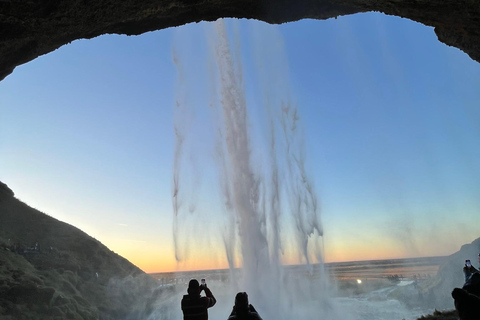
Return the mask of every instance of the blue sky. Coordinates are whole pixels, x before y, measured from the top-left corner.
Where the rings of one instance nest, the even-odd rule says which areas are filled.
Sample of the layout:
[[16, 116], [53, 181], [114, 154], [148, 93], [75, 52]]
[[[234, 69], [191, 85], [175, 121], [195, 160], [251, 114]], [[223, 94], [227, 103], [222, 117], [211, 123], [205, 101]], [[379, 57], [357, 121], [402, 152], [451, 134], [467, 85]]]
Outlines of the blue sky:
[[[289, 74], [292, 94], [298, 104], [306, 138], [307, 165], [320, 199], [325, 230], [325, 253], [327, 261], [386, 258], [450, 254], [480, 236], [480, 167], [477, 160], [480, 155], [480, 65], [461, 51], [438, 42], [433, 29], [405, 19], [370, 13], [320, 21], [308, 20], [276, 26], [283, 38]], [[182, 49], [185, 56], [204, 57], [204, 23], [164, 30], [133, 37], [111, 35], [74, 42], [18, 68], [0, 84], [0, 180], [8, 184], [22, 201], [61, 220], [77, 226], [147, 271], [166, 271], [178, 268], [199, 268], [224, 266], [222, 254], [209, 257], [209, 265], [199, 261], [178, 267], [173, 261], [171, 184], [174, 146], [173, 125], [177, 72], [172, 61], [172, 45]], [[248, 96], [252, 102], [259, 93], [252, 76], [255, 65], [247, 53], [243, 58]], [[251, 36], [251, 25], [242, 19], [240, 26], [245, 51], [262, 50]], [[202, 182], [202, 201], [208, 204], [209, 178]], [[198, 66], [198, 72], [191, 72], [191, 83], [201, 80], [205, 66]], [[208, 93], [198, 92], [198, 100]]]

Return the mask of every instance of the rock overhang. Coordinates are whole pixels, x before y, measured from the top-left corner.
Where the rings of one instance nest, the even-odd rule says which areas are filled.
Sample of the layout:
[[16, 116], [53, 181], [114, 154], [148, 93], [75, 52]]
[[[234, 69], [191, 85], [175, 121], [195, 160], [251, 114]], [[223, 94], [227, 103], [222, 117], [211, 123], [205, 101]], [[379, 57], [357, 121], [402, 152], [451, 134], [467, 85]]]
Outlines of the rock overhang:
[[88, 39], [104, 34], [114, 34], [137, 35], [142, 33], [200, 21], [212, 21], [222, 17], [258, 19], [270, 23], [283, 23], [308, 18], [319, 20], [358, 13], [375, 11], [410, 19], [435, 28], [438, 39], [445, 44], [459, 48], [469, 55], [472, 59], [480, 62], [480, 2], [475, 0], [280, 0], [122, 0], [99, 0], [95, 1], [79, 0], [0, 0], [0, 80], [4, 79], [17, 66], [35, 59], [77, 39]]

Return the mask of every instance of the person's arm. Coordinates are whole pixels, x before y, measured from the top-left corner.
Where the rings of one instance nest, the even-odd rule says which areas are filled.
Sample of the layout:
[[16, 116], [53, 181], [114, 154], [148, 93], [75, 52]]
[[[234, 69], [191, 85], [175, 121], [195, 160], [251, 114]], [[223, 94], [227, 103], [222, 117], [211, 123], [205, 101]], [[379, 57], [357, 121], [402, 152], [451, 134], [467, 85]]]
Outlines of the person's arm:
[[260, 316], [256, 310], [253, 306], [253, 305], [250, 304], [249, 307], [249, 309], [251, 317], [252, 318], [256, 320], [263, 320]]
[[478, 270], [472, 266], [469, 267], [465, 266], [463, 267], [463, 271], [466, 275], [467, 274], [471, 275], [470, 274], [478, 272]]
[[216, 300], [211, 291], [208, 287], [204, 286], [203, 289], [208, 299], [208, 303], [207, 308], [213, 307], [216, 303]]
[[230, 315], [227, 320], [236, 320], [236, 315], [235, 306], [233, 306], [232, 311]]

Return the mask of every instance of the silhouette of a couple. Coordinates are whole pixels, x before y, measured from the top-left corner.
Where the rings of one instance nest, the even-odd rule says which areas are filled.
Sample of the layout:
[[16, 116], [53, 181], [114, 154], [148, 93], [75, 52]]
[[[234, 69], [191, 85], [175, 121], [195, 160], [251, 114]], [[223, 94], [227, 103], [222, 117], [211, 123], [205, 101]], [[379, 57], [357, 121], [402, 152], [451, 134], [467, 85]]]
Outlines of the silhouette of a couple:
[[[184, 315], [184, 320], [208, 320], [208, 313], [207, 309], [214, 306], [216, 304], [216, 300], [211, 291], [207, 286], [203, 278], [201, 286], [196, 279], [191, 279], [187, 290], [188, 294], [183, 296], [181, 303], [181, 307]], [[246, 292], [240, 292], [236, 294], [234, 307], [233, 308], [228, 320], [262, 320], [258, 313], [248, 300], [248, 296]], [[203, 290], [205, 292], [205, 296], [200, 295]]]

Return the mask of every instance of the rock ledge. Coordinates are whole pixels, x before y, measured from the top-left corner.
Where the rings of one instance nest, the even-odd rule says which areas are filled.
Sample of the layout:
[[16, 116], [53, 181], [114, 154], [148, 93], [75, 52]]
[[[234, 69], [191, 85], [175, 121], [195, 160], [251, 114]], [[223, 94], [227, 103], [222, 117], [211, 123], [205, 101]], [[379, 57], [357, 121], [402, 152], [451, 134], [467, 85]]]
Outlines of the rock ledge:
[[99, 0], [95, 1], [71, 0], [46, 1], [32, 0], [0, 0], [0, 81], [13, 71], [15, 67], [52, 51], [76, 39], [91, 38], [104, 34], [119, 34], [134, 35], [193, 22], [216, 20], [221, 17], [251, 18], [265, 21], [269, 23], [281, 23], [299, 20], [304, 18], [323, 19], [363, 12], [375, 11], [406, 18], [434, 27], [439, 40], [447, 45], [454, 46], [464, 51], [474, 60], [480, 61], [480, 1], [470, 0], [328, 0], [204, 0], [200, 1], [188, 0]]

